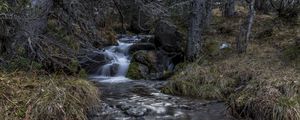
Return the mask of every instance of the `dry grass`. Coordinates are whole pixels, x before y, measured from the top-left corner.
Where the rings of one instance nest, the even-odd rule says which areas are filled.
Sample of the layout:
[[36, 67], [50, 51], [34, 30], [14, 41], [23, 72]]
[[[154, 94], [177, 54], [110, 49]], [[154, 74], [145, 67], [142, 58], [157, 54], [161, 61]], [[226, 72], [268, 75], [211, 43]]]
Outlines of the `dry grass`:
[[[199, 59], [198, 61], [181, 66], [176, 75], [172, 77], [167, 86], [163, 88], [163, 92], [173, 94], [199, 98], [224, 100], [230, 107], [233, 114], [238, 117], [249, 117], [254, 119], [263, 120], [267, 119], [274, 120], [300, 120], [300, 91], [299, 46], [295, 46], [295, 38], [300, 35], [300, 23], [291, 25], [283, 22], [268, 15], [257, 15], [253, 30], [252, 41], [250, 41], [246, 54], [241, 55], [235, 54], [235, 36], [237, 35], [240, 21], [240, 18], [236, 18], [224, 19], [217, 15], [214, 18], [214, 25], [212, 26], [216, 33], [206, 36], [206, 53], [205, 58]], [[216, 47], [223, 42], [229, 43], [232, 48], [228, 51], [220, 50]]]
[[32, 119], [45, 119], [43, 120], [62, 119], [66, 120], [69, 119], [87, 119], [86, 112], [87, 112], [87, 108], [99, 101], [99, 96], [97, 88], [87, 81], [79, 78], [61, 75], [49, 76], [44, 76], [31, 73], [25, 73], [21, 72], [13, 73], [9, 74], [1, 72], [0, 75], [0, 115], [1, 119], [23, 119], [27, 120]]

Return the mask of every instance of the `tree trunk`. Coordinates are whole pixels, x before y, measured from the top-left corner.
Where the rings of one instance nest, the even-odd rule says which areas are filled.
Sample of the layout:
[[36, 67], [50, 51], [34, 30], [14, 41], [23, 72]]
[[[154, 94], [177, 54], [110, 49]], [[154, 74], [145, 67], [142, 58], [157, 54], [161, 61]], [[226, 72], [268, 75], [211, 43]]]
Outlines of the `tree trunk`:
[[237, 39], [237, 47], [238, 53], [245, 53], [248, 45], [248, 42], [250, 38], [252, 26], [254, 21], [255, 11], [254, 7], [255, 1], [256, 0], [251, 0], [249, 4], [249, 9], [248, 16], [243, 24], [241, 25], [240, 29], [240, 33], [237, 38], [236, 41]]
[[126, 33], [126, 29], [124, 25], [125, 24], [124, 21], [124, 16], [120, 8], [120, 7], [115, 0], [113, 0], [113, 2], [115, 6], [116, 7], [119, 14], [119, 17], [121, 18], [119, 18], [121, 22], [122, 26], [122, 30], [121, 33], [124, 34]]
[[205, 3], [206, 1], [205, 6], [205, 12], [201, 12], [205, 14], [202, 16], [204, 16], [203, 21], [201, 24], [202, 24], [203, 28], [208, 29], [209, 29], [209, 26], [212, 18], [212, 14], [213, 0], [206, 0]]
[[235, 15], [235, 0], [227, 0], [227, 2], [225, 4], [224, 13], [223, 11], [224, 16], [229, 17], [231, 17]]
[[201, 22], [203, 20], [204, 16], [203, 16], [204, 14], [200, 12], [205, 12], [205, 0], [193, 0], [191, 3], [191, 10], [190, 19], [190, 23], [188, 31], [188, 38], [186, 50], [187, 60], [191, 61], [195, 60], [195, 58], [199, 55], [201, 48], [202, 42], [201, 33], [202, 29]]
[[267, 0], [256, 0], [255, 3], [255, 9], [264, 13], [268, 13], [269, 11], [269, 5]]

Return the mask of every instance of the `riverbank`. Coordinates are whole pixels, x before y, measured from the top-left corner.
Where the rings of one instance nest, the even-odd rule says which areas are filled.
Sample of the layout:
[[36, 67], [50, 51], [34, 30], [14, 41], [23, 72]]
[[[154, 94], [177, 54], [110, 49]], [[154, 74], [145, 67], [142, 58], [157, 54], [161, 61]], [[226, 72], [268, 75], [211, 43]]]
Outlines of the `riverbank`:
[[83, 78], [71, 76], [61, 75], [42, 75], [32, 72], [18, 72], [10, 73], [0, 72], [0, 117], [3, 119], [22, 119], [26, 120], [35, 119], [61, 119], [87, 119], [87, 114], [88, 108], [96, 104], [99, 104], [99, 95], [98, 89], [91, 83]]
[[[167, 86], [163, 88], [164, 93], [176, 95], [185, 96], [202, 99], [216, 99], [225, 101], [231, 110], [232, 114], [239, 118], [268, 119], [277, 120], [281, 120], [285, 119], [294, 120], [300, 119], [300, 110], [299, 106], [300, 102], [299, 96], [300, 86], [299, 87], [300, 74], [299, 70], [300, 66], [299, 55], [300, 51], [300, 47], [297, 43], [299, 40], [300, 31], [299, 27], [300, 23], [287, 23], [271, 15], [266, 15], [258, 14], [256, 17], [253, 32], [253, 40], [250, 42], [246, 53], [242, 55], [238, 55], [234, 50], [236, 36], [239, 30], [240, 20], [239, 16], [230, 20], [221, 18], [219, 14], [214, 14], [213, 28], [212, 32], [204, 37], [206, 38], [205, 49], [206, 53], [195, 62], [191, 63], [183, 63], [177, 66], [177, 73], [171, 78]], [[226, 48], [221, 48], [222, 45], [226, 45]]]

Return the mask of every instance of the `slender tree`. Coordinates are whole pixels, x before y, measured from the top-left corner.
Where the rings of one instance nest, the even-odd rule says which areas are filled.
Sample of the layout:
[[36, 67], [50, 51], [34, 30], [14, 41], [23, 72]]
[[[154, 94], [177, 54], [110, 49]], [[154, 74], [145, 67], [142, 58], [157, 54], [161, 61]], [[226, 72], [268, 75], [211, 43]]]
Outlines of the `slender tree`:
[[237, 49], [238, 53], [245, 53], [248, 45], [248, 42], [250, 38], [252, 26], [254, 21], [255, 11], [254, 7], [255, 1], [256, 0], [250, 0], [249, 2], [246, 0], [247, 1], [249, 5], [248, 4], [249, 8], [248, 15], [245, 21], [241, 26], [240, 28], [240, 32], [236, 39], [237, 43]]
[[191, 3], [190, 23], [189, 25], [188, 34], [188, 39], [186, 48], [186, 52], [187, 60], [193, 61], [199, 55], [203, 41], [201, 37], [201, 33], [202, 29], [201, 21], [203, 20], [204, 16], [204, 14], [200, 12], [205, 12], [205, 0], [194, 0]]
[[202, 23], [201, 23], [204, 29], [205, 27], [205, 29], [209, 28], [210, 23], [212, 18], [212, 12], [213, 4], [213, 0], [205, 0], [206, 4], [205, 2], [205, 12], [201, 12], [204, 13], [203, 18], [204, 16], [203, 21]]

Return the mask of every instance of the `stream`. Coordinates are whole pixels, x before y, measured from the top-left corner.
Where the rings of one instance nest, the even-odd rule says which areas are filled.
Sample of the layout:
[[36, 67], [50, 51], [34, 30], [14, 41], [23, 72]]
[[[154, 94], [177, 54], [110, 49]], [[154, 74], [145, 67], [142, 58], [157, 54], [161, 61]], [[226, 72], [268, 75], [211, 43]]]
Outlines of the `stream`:
[[111, 59], [109, 63], [104, 65], [98, 69], [97, 73], [90, 76], [90, 80], [94, 81], [100, 89], [101, 93], [101, 105], [93, 107], [87, 117], [91, 120], [228, 120], [232, 119], [226, 112], [226, 107], [223, 102], [215, 101], [198, 100], [174, 96], [168, 95], [161, 93], [159, 89], [166, 84], [166, 81], [135, 80], [131, 80], [125, 77], [130, 63], [131, 58], [128, 52], [129, 47], [133, 44], [141, 40], [143, 36], [129, 36], [123, 35], [118, 38], [118, 46], [111, 46], [104, 49], [103, 53]]

